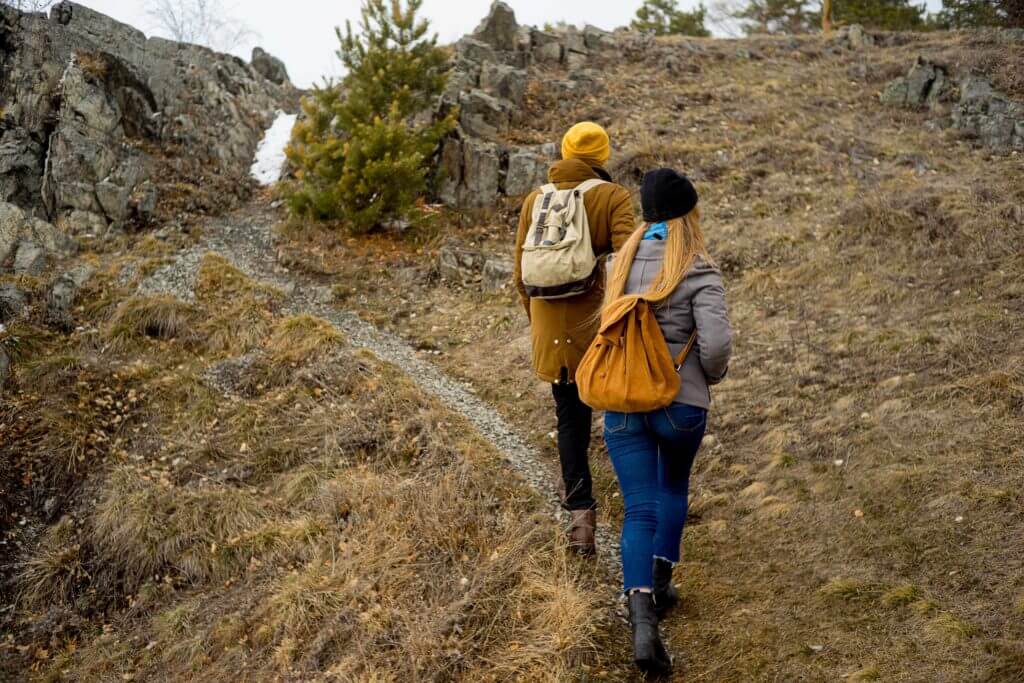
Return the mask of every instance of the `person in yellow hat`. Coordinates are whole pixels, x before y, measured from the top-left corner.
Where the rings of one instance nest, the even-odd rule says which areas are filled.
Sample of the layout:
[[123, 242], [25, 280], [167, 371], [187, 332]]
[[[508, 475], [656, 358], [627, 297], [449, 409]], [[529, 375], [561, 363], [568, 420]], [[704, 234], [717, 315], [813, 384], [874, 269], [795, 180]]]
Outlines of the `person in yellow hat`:
[[[581, 122], [569, 129], [562, 139], [562, 159], [552, 164], [548, 173], [549, 184], [527, 195], [521, 210], [515, 249], [515, 281], [531, 325], [533, 368], [540, 379], [551, 384], [557, 419], [557, 440], [564, 488], [563, 505], [571, 514], [570, 547], [581, 554], [592, 555], [595, 551], [596, 502], [593, 496], [588, 454], [591, 437], [592, 410], [580, 400], [574, 379], [579, 362], [596, 335], [603, 294], [603, 258], [624, 244], [636, 227], [631, 194], [627, 189], [613, 182], [605, 166], [612, 153], [608, 133], [597, 123]], [[536, 235], [537, 202], [555, 190], [568, 190], [579, 188], [589, 227], [590, 242], [597, 266], [589, 279], [569, 296], [560, 293], [554, 299], [524, 283], [522, 265], [527, 235]]]

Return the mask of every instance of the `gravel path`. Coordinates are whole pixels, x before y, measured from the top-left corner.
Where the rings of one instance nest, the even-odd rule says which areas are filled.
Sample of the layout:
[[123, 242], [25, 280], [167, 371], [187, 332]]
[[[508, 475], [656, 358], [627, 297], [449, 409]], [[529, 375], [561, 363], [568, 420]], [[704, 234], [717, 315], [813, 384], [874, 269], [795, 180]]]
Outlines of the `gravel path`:
[[[381, 330], [350, 312], [333, 305], [331, 290], [277, 265], [272, 226], [267, 216], [252, 212], [214, 220], [207, 224], [200, 244], [180, 255], [174, 263], [156, 271], [139, 286], [139, 293], [171, 293], [184, 300], [192, 300], [196, 273], [204, 253], [216, 252], [252, 278], [273, 285], [286, 293], [285, 310], [290, 314], [309, 314], [327, 320], [346, 336], [354, 347], [367, 349], [381, 359], [398, 367], [426, 392], [436, 397], [447, 407], [465, 417], [485, 439], [492, 443], [513, 470], [547, 501], [556, 517], [564, 523], [567, 517], [560, 507], [555, 473], [495, 409], [473, 394], [468, 387], [425, 359], [400, 337]], [[611, 576], [617, 576], [620, 567], [617, 536], [607, 524], [599, 524], [597, 535], [600, 561]]]

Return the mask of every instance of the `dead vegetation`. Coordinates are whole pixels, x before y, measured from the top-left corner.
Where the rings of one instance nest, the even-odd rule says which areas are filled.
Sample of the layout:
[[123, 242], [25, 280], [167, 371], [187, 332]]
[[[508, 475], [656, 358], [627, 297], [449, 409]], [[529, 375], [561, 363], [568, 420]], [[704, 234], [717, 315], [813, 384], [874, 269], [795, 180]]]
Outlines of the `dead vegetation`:
[[[639, 53], [607, 67], [601, 94], [516, 135], [541, 142], [576, 116], [608, 122], [618, 152], [613, 169], [631, 187], [649, 164], [676, 164], [697, 179], [712, 249], [727, 275], [738, 352], [728, 379], [716, 392], [710, 433], [697, 463], [680, 583], [684, 605], [665, 625], [682, 676], [689, 680], [1016, 681], [1024, 677], [1024, 574], [1019, 549], [1024, 520], [1024, 356], [1017, 341], [1024, 332], [1024, 189], [1020, 156], [994, 156], [951, 134], [924, 129], [922, 115], [880, 109], [876, 92], [921, 53], [995, 65], [991, 45], [959, 37], [928, 36], [864, 53], [833, 52], [818, 40], [704, 43], [691, 68], [668, 72]], [[145, 274], [170, 255], [160, 242], [128, 241], [129, 256], [99, 253], [106, 265], [82, 305], [83, 328], [65, 339], [26, 321], [13, 401], [0, 407], [0, 474], [12, 484], [4, 519], [25, 515], [30, 534], [17, 556], [17, 607], [0, 647], [0, 669], [49, 680], [311, 680], [624, 680], [630, 672], [622, 623], [607, 619], [600, 575], [565, 558], [554, 526], [467, 426], [390, 367], [352, 349], [322, 319], [282, 316], [279, 295], [211, 254], [202, 263], [193, 302], [130, 295], [116, 275], [129, 259]], [[434, 260], [439, 240], [373, 236], [356, 243], [319, 231], [286, 235], [285, 265], [335, 287], [340, 304], [406, 336], [498, 408], [555, 461], [549, 391], [530, 375], [526, 321], [512, 293], [486, 295], [440, 282]], [[507, 254], [514, 227], [498, 212], [481, 223], [446, 215], [470, 248]], [[622, 506], [595, 428], [596, 489], [605, 515], [616, 521]], [[213, 201], [194, 186], [171, 198], [187, 207]], [[758, 50], [761, 60], [738, 57], [740, 45]]]
[[[280, 294], [249, 279], [218, 257], [208, 256], [200, 268], [194, 304], [164, 296], [124, 297], [119, 305], [103, 307], [70, 339], [43, 338], [25, 358], [14, 413], [5, 414], [3, 452], [37, 496], [53, 496], [46, 513], [51, 520], [14, 566], [18, 636], [2, 643], [5, 673], [27, 672], [42, 680], [187, 680], [200, 670], [207, 680], [261, 679], [406, 680], [458, 678], [560, 680], [593, 659], [595, 596], [586, 594], [552, 519], [536, 513], [536, 500], [525, 487], [499, 474], [499, 459], [460, 419], [425, 397], [400, 373], [367, 355], [354, 353], [328, 322], [308, 316], [277, 317]], [[212, 357], [250, 351], [253, 363], [241, 365], [227, 396], [206, 380]], [[240, 310], [262, 327], [239, 342], [202, 333]], [[27, 377], [50, 388], [44, 395], [28, 393]], [[60, 342], [62, 354], [46, 355]], [[88, 352], [106, 344], [103, 355]]]
[[[1024, 527], [1020, 494], [1024, 459], [1022, 350], [1024, 277], [1024, 168], [1019, 155], [996, 156], [949, 131], [929, 131], [922, 115], [880, 108], [876, 95], [889, 78], [904, 74], [918, 53], [965, 65], [998, 65], [1020, 51], [961, 36], [932, 35], [863, 53], [837, 52], [811, 40], [789, 49], [758, 44], [762, 59], [747, 60], [733, 53], [744, 41], [690, 56], [701, 76], [669, 74], [640, 58], [606, 65], [600, 93], [516, 136], [531, 141], [552, 140], [558, 126], [593, 113], [598, 99], [614, 142], [613, 175], [632, 188], [651, 164], [674, 164], [696, 178], [712, 252], [726, 273], [738, 348], [729, 378], [716, 393], [709, 437], [698, 460], [680, 579], [684, 597], [683, 613], [666, 624], [685, 678], [697, 680], [1017, 680], [1020, 676], [1022, 570], [1017, 550]], [[340, 281], [361, 283], [345, 291], [344, 302], [375, 322], [404, 334], [498, 407], [555, 460], [549, 395], [528, 370], [529, 340], [525, 319], [513, 294], [486, 295], [428, 278], [433, 262], [385, 246], [342, 246], [316, 255]], [[460, 227], [461, 244], [492, 254], [508, 254], [515, 226], [501, 214], [474, 228]], [[622, 508], [596, 425], [593, 459], [602, 509], [615, 520]], [[601, 637], [604, 667], [626, 660], [625, 644], [612, 633]], [[391, 296], [395, 280], [404, 283], [401, 301]]]

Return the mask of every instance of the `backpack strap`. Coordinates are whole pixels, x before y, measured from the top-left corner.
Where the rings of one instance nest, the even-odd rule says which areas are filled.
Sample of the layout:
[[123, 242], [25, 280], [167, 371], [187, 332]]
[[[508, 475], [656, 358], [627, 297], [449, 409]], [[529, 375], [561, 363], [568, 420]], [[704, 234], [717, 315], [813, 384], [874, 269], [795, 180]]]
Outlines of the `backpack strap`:
[[590, 179], [578, 185], [575, 189], [581, 196], [593, 188], [608, 182], [602, 179]]
[[542, 203], [538, 219], [535, 226], [534, 235], [534, 246], [539, 246], [543, 239], [545, 222], [552, 199], [557, 191], [556, 185], [550, 184], [539, 188], [542, 194], [534, 201], [541, 201]]
[[690, 336], [688, 341], [685, 347], [675, 359], [675, 365], [677, 372], [681, 369], [686, 359], [693, 348], [697, 339], [697, 331], [695, 329]]

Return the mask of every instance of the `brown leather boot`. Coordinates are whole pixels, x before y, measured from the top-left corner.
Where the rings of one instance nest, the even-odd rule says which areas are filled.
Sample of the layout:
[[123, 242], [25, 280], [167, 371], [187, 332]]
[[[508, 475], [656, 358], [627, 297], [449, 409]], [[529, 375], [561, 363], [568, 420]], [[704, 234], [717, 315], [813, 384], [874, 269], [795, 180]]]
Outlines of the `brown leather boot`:
[[596, 553], [595, 535], [596, 521], [596, 510], [576, 510], [570, 511], [571, 519], [571, 525], [568, 533], [569, 539], [569, 548], [580, 555], [591, 556]]

